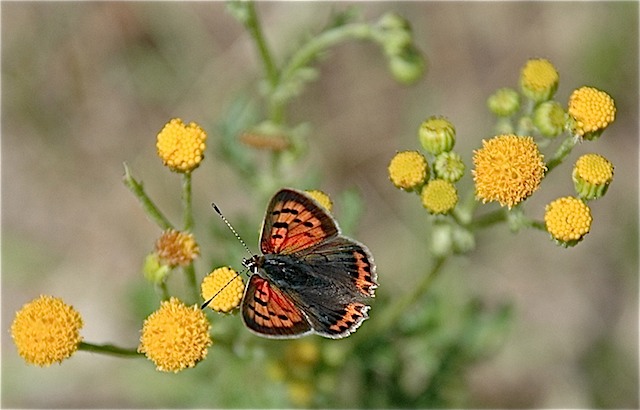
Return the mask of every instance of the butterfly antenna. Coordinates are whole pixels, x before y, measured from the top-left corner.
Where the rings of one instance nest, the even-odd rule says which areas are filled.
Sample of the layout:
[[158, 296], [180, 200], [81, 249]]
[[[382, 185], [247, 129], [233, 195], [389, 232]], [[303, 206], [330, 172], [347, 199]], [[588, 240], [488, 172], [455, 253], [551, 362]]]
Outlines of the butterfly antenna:
[[222, 213], [215, 203], [212, 203], [211, 205], [223, 221], [243, 246], [249, 254], [253, 256], [253, 254], [240, 236], [230, 223]]
[[237, 273], [219, 290], [208, 300], [201, 305], [201, 310], [205, 309], [211, 302], [216, 296], [217, 296], [228, 286], [239, 276], [241, 275], [241, 273]]

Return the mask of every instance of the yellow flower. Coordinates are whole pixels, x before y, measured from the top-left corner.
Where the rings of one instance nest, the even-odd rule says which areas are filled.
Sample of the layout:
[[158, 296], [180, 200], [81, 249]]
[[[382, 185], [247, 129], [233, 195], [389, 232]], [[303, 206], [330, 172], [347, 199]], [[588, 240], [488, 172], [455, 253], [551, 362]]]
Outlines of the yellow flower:
[[450, 182], [443, 180], [437, 179], [430, 181], [423, 187], [421, 197], [423, 206], [432, 214], [445, 214], [449, 212], [454, 208], [458, 201], [458, 196], [455, 186]]
[[307, 381], [296, 381], [289, 382], [288, 388], [289, 398], [293, 404], [297, 407], [303, 407], [301, 408], [309, 407], [313, 402], [314, 397], [315, 393], [315, 389], [313, 384]]
[[587, 154], [582, 156], [577, 160], [573, 170], [572, 177], [576, 191], [579, 197], [586, 200], [595, 199], [601, 197], [605, 194], [607, 189], [613, 178], [613, 173], [614, 169], [612, 164], [607, 159], [600, 155], [596, 154]]
[[66, 304], [59, 298], [41, 295], [38, 299], [26, 304], [17, 312], [11, 327], [11, 335], [17, 347], [19, 355], [28, 363], [46, 367], [56, 362], [60, 362], [69, 357], [76, 351], [82, 339], [78, 331], [84, 326], [81, 316], [73, 307]]
[[197, 363], [205, 358], [212, 342], [209, 334], [210, 326], [204, 313], [196, 306], [188, 307], [173, 296], [169, 301], [163, 301], [160, 308], [149, 316], [144, 322], [138, 351], [145, 354], [156, 366], [157, 370], [176, 373], [186, 368], [194, 367]]
[[410, 191], [422, 186], [427, 179], [429, 174], [429, 170], [427, 162], [423, 155], [416, 151], [403, 151], [396, 154], [392, 159], [388, 167], [388, 171], [390, 179], [395, 186], [401, 189]]
[[169, 121], [160, 132], [157, 136], [157, 152], [164, 164], [174, 171], [183, 173], [187, 173], [198, 167], [203, 158], [203, 154], [206, 146], [205, 143], [207, 136], [204, 130], [197, 124], [192, 122], [187, 125], [184, 124], [181, 119], [176, 118]]
[[331, 199], [327, 194], [322, 191], [318, 190], [307, 190], [306, 193], [314, 199], [328, 211], [330, 212], [332, 211], [333, 203]]
[[589, 207], [582, 200], [572, 197], [563, 197], [554, 201], [547, 205], [544, 218], [548, 232], [557, 243], [563, 246], [573, 246], [583, 239], [590, 229], [592, 218]]
[[476, 169], [472, 171], [476, 187], [476, 196], [484, 202], [491, 201], [498, 201], [501, 206], [513, 207], [531, 195], [538, 189], [546, 169], [543, 159], [533, 138], [513, 135], [501, 135], [488, 140], [483, 140], [483, 148], [474, 151], [473, 161]]
[[319, 361], [321, 353], [319, 347], [314, 341], [314, 339], [307, 338], [294, 341], [288, 346], [286, 353], [286, 361], [291, 366], [313, 366]]
[[616, 109], [614, 100], [606, 93], [595, 88], [585, 86], [578, 89], [573, 92], [569, 99], [568, 112], [571, 119], [571, 127], [574, 134], [589, 140], [596, 138], [600, 135], [605, 128], [615, 120]]
[[199, 248], [192, 234], [169, 229], [162, 234], [155, 244], [156, 252], [163, 263], [172, 267], [189, 265], [199, 254]]
[[540, 102], [548, 100], [552, 98], [557, 88], [559, 80], [559, 75], [552, 63], [545, 59], [531, 59], [526, 64], [521, 71], [520, 84], [523, 94], [527, 97], [536, 102]]
[[220, 267], [211, 272], [203, 281], [201, 285], [201, 294], [204, 300], [210, 301], [208, 305], [213, 309], [219, 312], [229, 312], [238, 306], [242, 298], [244, 290], [244, 285], [241, 276], [237, 274], [234, 270], [228, 267]]

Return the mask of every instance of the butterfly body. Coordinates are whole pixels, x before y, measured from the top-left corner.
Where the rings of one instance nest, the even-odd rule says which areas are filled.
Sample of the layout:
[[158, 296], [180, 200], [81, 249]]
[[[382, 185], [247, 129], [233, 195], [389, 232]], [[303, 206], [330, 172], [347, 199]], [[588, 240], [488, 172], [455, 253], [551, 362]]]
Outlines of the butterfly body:
[[290, 338], [312, 333], [331, 338], [343, 338], [354, 332], [368, 316], [368, 299], [374, 297], [377, 286], [375, 268], [371, 254], [363, 244], [341, 235], [336, 222], [324, 208], [306, 194], [292, 189], [283, 189], [274, 195], [267, 209], [260, 242], [262, 254], [244, 260], [243, 264], [253, 273], [243, 295], [242, 314], [245, 325], [254, 332], [264, 337], [281, 338]]

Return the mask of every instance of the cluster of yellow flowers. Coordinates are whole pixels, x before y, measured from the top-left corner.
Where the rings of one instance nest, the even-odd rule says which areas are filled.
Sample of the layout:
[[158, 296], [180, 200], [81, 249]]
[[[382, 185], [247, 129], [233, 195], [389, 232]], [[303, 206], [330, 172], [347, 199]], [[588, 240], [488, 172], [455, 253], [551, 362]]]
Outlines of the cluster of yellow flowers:
[[[592, 87], [580, 87], [571, 94], [566, 111], [553, 98], [558, 86], [559, 76], [554, 66], [547, 59], [530, 59], [522, 69], [520, 79], [520, 91], [530, 102], [529, 106], [533, 107], [530, 116], [533, 127], [528, 130], [545, 138], [554, 138], [566, 131], [570, 133], [558, 152], [555, 161], [559, 163], [570, 151], [577, 139], [592, 140], [599, 137], [607, 126], [615, 120], [615, 103], [609, 95]], [[536, 191], [549, 168], [545, 163], [533, 136], [502, 135], [483, 142], [483, 148], [474, 152], [474, 179], [477, 197], [483, 201], [497, 201], [503, 206], [514, 207]], [[592, 220], [590, 209], [585, 202], [603, 196], [613, 178], [613, 165], [605, 158], [597, 154], [587, 154], [579, 158], [574, 167], [572, 176], [577, 197], [561, 197], [546, 206], [545, 225], [552, 238], [561, 246], [572, 246], [580, 242], [589, 231]], [[520, 111], [520, 97], [517, 91], [508, 88], [500, 90], [489, 98], [488, 104], [491, 111], [501, 119], [501, 127], [513, 130], [508, 120]]]
[[[615, 120], [615, 103], [607, 93], [591, 87], [580, 87], [572, 93], [566, 110], [553, 98], [559, 84], [559, 75], [552, 63], [545, 59], [530, 59], [522, 69], [519, 82], [520, 92], [511, 88], [501, 88], [488, 98], [488, 107], [498, 118], [498, 135], [482, 141], [482, 147], [473, 152], [473, 177], [476, 198], [484, 203], [495, 202], [510, 209], [517, 206], [536, 192], [549, 170], [566, 157], [577, 140], [592, 140], [599, 137], [607, 126]], [[424, 154], [416, 150], [399, 152], [393, 157], [388, 167], [389, 178], [394, 185], [402, 190], [419, 193], [425, 208], [432, 214], [447, 214], [454, 210], [459, 198], [454, 184], [464, 174], [464, 165], [459, 155], [452, 150], [455, 140], [455, 129], [449, 121], [442, 117], [431, 117], [421, 125], [418, 135], [421, 144], [427, 154], [433, 156], [432, 168]], [[572, 175], [577, 196], [574, 201], [555, 201], [547, 207], [546, 228], [556, 242], [564, 246], [572, 246], [579, 242], [590, 229], [591, 213], [585, 202], [603, 196], [613, 178], [613, 165], [605, 158], [597, 154], [589, 154], [581, 157], [576, 163]], [[551, 161], [547, 164], [535, 138], [544, 137], [545, 145], [565, 131], [570, 133]], [[528, 99], [527, 104], [521, 104], [521, 98]], [[581, 202], [584, 206], [576, 206], [575, 201]], [[516, 115], [520, 115], [519, 121], [515, 120]]]
[[[211, 326], [203, 310], [196, 305], [188, 306], [178, 299], [165, 294], [165, 299], [157, 310], [147, 317], [142, 326], [139, 346], [136, 351], [151, 360], [159, 371], [176, 372], [192, 367], [205, 358], [212, 341], [209, 333]], [[66, 304], [60, 298], [41, 296], [18, 311], [11, 327], [11, 335], [20, 355], [28, 363], [40, 366], [47, 366], [67, 359], [80, 349], [96, 349], [93, 345], [83, 343], [80, 333], [83, 323], [81, 316], [73, 307]], [[205, 146], [206, 134], [197, 123], [186, 125], [179, 119], [171, 119], [157, 135], [157, 153], [168, 168], [187, 177], [202, 162]], [[147, 256], [143, 269], [146, 278], [155, 285], [163, 286], [169, 274], [176, 268], [189, 268], [200, 253], [200, 249], [192, 233], [169, 228], [163, 231], [155, 243], [155, 250]], [[218, 267], [203, 279], [200, 286], [202, 298], [211, 309], [221, 313], [230, 313], [240, 305], [245, 286], [240, 274], [228, 267]], [[322, 206], [331, 212], [333, 204], [330, 197], [322, 191], [314, 190], [306, 192]], [[302, 394], [299, 388], [292, 387], [292, 397], [301, 401]]]
[[454, 184], [461, 178], [464, 172], [464, 164], [459, 155], [453, 149], [456, 134], [454, 126], [446, 118], [434, 116], [424, 121], [418, 131], [418, 138], [426, 154], [432, 157], [432, 168], [424, 154], [418, 151], [406, 151], [398, 152], [391, 160], [388, 166], [388, 174], [391, 181], [396, 187], [405, 191], [418, 193], [425, 209], [432, 214], [448, 214], [453, 210], [458, 202], [458, 195]]

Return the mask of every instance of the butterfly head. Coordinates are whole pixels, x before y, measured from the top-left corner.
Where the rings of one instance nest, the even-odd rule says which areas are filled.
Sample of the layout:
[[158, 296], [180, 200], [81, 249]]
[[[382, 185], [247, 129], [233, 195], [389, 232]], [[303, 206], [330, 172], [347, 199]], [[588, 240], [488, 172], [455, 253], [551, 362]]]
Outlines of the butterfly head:
[[258, 273], [259, 268], [262, 266], [264, 257], [259, 255], [254, 255], [250, 258], [247, 258], [243, 259], [242, 263], [252, 274]]

